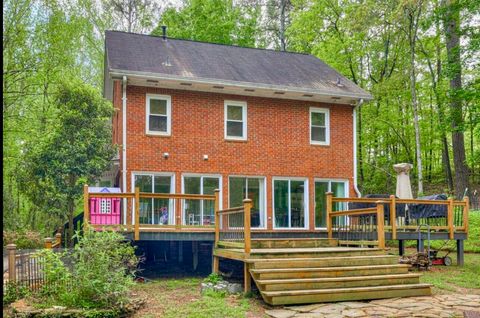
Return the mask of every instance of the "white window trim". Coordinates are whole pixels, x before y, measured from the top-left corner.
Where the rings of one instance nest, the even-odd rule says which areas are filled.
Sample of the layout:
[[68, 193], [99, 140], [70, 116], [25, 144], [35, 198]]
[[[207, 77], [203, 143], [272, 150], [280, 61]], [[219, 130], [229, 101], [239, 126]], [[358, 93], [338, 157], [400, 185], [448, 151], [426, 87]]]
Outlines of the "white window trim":
[[[150, 94], [146, 94], [146, 113], [145, 130], [147, 135], [168, 136], [172, 135], [171, 134], [171, 122], [172, 118], [171, 113], [171, 96], [167, 95]], [[150, 99], [155, 99], [166, 100], [167, 122], [167, 130], [166, 132], [156, 131], [151, 131], [149, 128], [150, 105]]]
[[[247, 140], [247, 103], [243, 101], [239, 101], [225, 100], [224, 103], [224, 138], [227, 140]], [[230, 136], [227, 135], [227, 124], [228, 106], [238, 106], [242, 107], [242, 129], [243, 135], [242, 137]], [[231, 121], [235, 121], [233, 120], [228, 120]]]
[[[219, 191], [220, 189], [219, 198], [219, 210], [223, 209], [222, 208], [222, 201], [223, 203], [222, 196], [223, 198], [222, 193], [223, 193], [222, 188], [222, 175], [220, 174], [211, 174], [191, 173], [185, 173], [181, 175], [181, 193], [185, 195], [185, 183], [184, 179], [190, 177], [199, 177], [203, 180], [204, 176], [206, 178], [218, 178], [219, 180]], [[185, 209], [184, 211], [185, 206], [186, 205], [182, 204], [182, 223], [184, 226], [186, 222], [185, 217]], [[203, 204], [201, 204], [201, 218], [203, 221]], [[203, 192], [203, 183], [202, 181], [200, 185], [201, 189], [201, 192]]]
[[263, 210], [263, 217], [262, 215], [263, 226], [257, 227], [252, 227], [251, 230], [265, 230], [267, 227], [267, 180], [265, 176], [240, 175], [228, 175], [228, 207], [231, 208], [230, 205], [230, 178], [237, 178], [258, 179], [263, 179], [263, 191], [264, 195]]
[[[330, 111], [328, 108], [324, 108], [310, 107], [309, 118], [309, 128], [310, 140], [310, 144], [315, 145], [330, 145]], [[312, 113], [321, 113], [325, 114], [325, 142], [312, 140]]]
[[[143, 175], [152, 176], [153, 179], [156, 176], [167, 176], [171, 177], [171, 189], [173, 189], [174, 190], [170, 193], [172, 194], [176, 194], [175, 181], [175, 173], [165, 172], [159, 172], [139, 171], [132, 171], [131, 174], [131, 188], [133, 193], [135, 190], [135, 176], [138, 175]], [[175, 215], [176, 205], [176, 200], [172, 200], [170, 201], [169, 202], [169, 208], [171, 208], [173, 212], [172, 214], [173, 218], [171, 224], [170, 221], [169, 222], [170, 225], [175, 225], [176, 223]], [[133, 206], [132, 209], [132, 224], [135, 224], [136, 217], [135, 216], [135, 210]], [[153, 187], [153, 183], [152, 181], [152, 185]]]
[[[272, 177], [272, 186], [271, 190], [272, 196], [272, 221], [273, 229], [278, 230], [309, 230], [309, 181], [307, 177]], [[304, 181], [304, 185], [305, 189], [304, 194], [304, 227], [275, 227], [275, 205], [274, 186], [274, 182], [279, 180], [290, 181]], [[290, 196], [288, 201], [289, 207], [289, 216], [291, 212], [290, 209], [291, 201], [290, 203]], [[290, 216], [289, 218], [289, 224], [290, 222]]]
[[[324, 178], [323, 178], [314, 178], [314, 197], [313, 195], [314, 203], [314, 213], [316, 213], [316, 202], [315, 198], [316, 196], [315, 183], [318, 182], [328, 182], [328, 192], [331, 192], [331, 183], [334, 182], [343, 182], [345, 185], [345, 194], [344, 192], [345, 197], [349, 197], [349, 180], [347, 179]], [[324, 227], [315, 227], [315, 230], [325, 230], [328, 228]], [[315, 221], [315, 214], [314, 216], [314, 223]], [[347, 204], [347, 208], [348, 210], [348, 206]]]

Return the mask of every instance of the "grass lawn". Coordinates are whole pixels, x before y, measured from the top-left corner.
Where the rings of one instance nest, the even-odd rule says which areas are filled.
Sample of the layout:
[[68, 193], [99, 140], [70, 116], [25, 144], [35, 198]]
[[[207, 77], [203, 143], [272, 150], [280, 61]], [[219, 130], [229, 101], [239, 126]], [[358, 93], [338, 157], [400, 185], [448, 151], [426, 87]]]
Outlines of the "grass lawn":
[[193, 278], [189, 277], [178, 279], [160, 279], [144, 283], [137, 284], [134, 289], [134, 293], [147, 299], [146, 305], [138, 312], [133, 316], [136, 318], [151, 318], [155, 317], [174, 318], [180, 317], [191, 318], [221, 318], [225, 317], [240, 318], [248, 317], [252, 318], [261, 317], [267, 317], [264, 313], [266, 306], [259, 297], [248, 298], [238, 295], [226, 296], [213, 292], [202, 295], [200, 293], [200, 284], [203, 278]]
[[[461, 267], [455, 265], [451, 266], [434, 266], [428, 271], [423, 273], [420, 282], [434, 284], [433, 292], [436, 294], [442, 294], [455, 292], [465, 294], [480, 294], [480, 254], [466, 253], [465, 256], [465, 265]], [[456, 254], [451, 254], [449, 255], [453, 260], [453, 264], [456, 264]], [[410, 250], [405, 253], [415, 252], [415, 250]]]

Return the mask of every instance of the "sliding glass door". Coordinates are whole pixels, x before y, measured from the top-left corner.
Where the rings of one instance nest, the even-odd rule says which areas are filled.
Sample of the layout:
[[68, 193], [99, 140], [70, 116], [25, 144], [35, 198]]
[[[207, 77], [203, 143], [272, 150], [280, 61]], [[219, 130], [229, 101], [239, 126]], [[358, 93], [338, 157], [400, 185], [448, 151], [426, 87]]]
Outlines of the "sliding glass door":
[[[140, 214], [139, 218], [141, 224], [174, 225], [174, 204], [172, 199], [140, 198]], [[173, 179], [173, 175], [164, 175], [144, 173], [137, 173], [133, 175], [134, 187], [139, 187], [140, 192], [151, 193], [174, 193]]]
[[306, 179], [286, 178], [274, 178], [273, 183], [273, 198], [274, 220], [274, 228], [304, 228], [307, 226], [308, 200], [308, 188]]
[[[326, 228], [326, 192], [333, 192], [333, 197], [347, 197], [348, 191], [348, 181], [328, 180], [315, 180], [315, 228]], [[343, 203], [335, 203], [332, 210], [335, 211], [346, 209], [346, 205]]]
[[260, 228], [265, 227], [265, 178], [249, 177], [229, 177], [229, 207], [237, 207], [243, 205], [243, 200], [248, 198], [252, 200], [251, 219], [251, 227]]
[[[185, 200], [183, 207], [183, 224], [188, 225], [215, 225], [214, 206], [214, 200]], [[183, 194], [194, 194], [213, 195], [215, 189], [220, 189], [220, 177], [212, 176], [183, 176]]]

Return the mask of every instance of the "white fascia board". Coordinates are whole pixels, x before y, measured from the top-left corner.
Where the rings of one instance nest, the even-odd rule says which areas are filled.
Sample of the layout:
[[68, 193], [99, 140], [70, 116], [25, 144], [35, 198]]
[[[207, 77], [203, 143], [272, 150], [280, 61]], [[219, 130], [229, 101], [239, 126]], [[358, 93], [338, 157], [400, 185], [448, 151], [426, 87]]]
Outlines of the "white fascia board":
[[298, 88], [287, 86], [274, 85], [234, 81], [203, 78], [195, 78], [195, 79], [173, 75], [133, 71], [127, 71], [111, 69], [109, 74], [113, 77], [130, 76], [142, 77], [146, 79], [165, 80], [175, 82], [196, 83], [228, 86], [249, 89], [262, 89], [274, 91], [280, 91], [305, 94], [313, 94], [328, 97], [339, 97], [356, 99], [370, 100], [374, 99], [372, 95], [366, 92], [364, 94], [342, 93], [332, 93], [331, 91], [315, 89], [302, 88]]

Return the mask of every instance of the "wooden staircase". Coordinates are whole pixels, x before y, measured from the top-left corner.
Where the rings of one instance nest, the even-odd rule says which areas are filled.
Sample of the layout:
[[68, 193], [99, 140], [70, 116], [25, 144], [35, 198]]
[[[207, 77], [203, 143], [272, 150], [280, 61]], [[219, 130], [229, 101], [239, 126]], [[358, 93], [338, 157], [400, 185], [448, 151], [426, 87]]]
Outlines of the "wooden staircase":
[[360, 248], [338, 247], [337, 240], [317, 239], [258, 239], [252, 241], [252, 249], [250, 255], [246, 255], [244, 260], [248, 265], [249, 271], [261, 293], [265, 302], [272, 305], [344, 301], [427, 295], [431, 294], [430, 284], [419, 284], [419, 274], [408, 272], [409, 265], [398, 264], [398, 257], [393, 255], [387, 255], [384, 250], [375, 248]]

